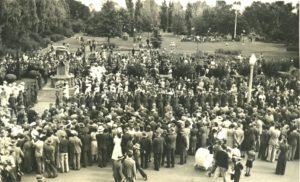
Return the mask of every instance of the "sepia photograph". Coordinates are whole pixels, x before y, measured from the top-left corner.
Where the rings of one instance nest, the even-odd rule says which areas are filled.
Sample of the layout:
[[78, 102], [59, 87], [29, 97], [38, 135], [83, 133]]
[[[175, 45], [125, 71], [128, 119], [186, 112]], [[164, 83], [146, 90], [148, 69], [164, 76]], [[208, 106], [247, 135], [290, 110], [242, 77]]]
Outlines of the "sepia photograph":
[[208, 182], [299, 182], [300, 134], [300, 113], [299, 0], [0, 0], [0, 182]]

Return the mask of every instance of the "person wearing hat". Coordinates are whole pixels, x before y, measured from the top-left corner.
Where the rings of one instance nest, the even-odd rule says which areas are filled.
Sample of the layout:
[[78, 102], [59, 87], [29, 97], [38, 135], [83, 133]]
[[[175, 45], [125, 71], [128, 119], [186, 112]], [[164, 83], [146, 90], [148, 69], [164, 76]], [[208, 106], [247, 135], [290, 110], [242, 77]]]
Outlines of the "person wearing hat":
[[69, 143], [70, 145], [69, 152], [72, 163], [72, 166], [74, 170], [79, 170], [81, 166], [80, 159], [81, 161], [81, 151], [82, 143], [80, 139], [79, 137], [78, 139], [78, 134], [75, 130], [71, 130], [71, 136], [69, 138]]
[[45, 161], [45, 172], [47, 177], [50, 178], [56, 178], [57, 176], [57, 169], [55, 163], [55, 159], [54, 155], [55, 153], [55, 149], [53, 145], [52, 144], [52, 140], [48, 139], [45, 143], [45, 144], [43, 148], [43, 157]]
[[61, 135], [59, 146], [59, 155], [61, 171], [62, 173], [70, 171], [69, 170], [69, 162], [68, 158], [69, 148], [69, 140], [68, 140], [66, 135]]
[[[221, 150], [217, 151], [215, 158], [215, 162], [217, 167], [217, 171], [218, 171], [215, 175], [213, 181], [216, 181], [219, 176], [219, 175], [220, 173], [223, 178], [223, 181], [226, 182], [227, 180], [227, 173], [229, 166], [229, 156], [227, 152], [227, 147], [224, 143], [221, 147]], [[219, 174], [217, 174], [218, 172]]]
[[148, 163], [151, 152], [152, 145], [151, 147], [152, 140], [148, 137], [148, 136], [146, 132], [143, 132], [142, 135], [142, 137], [140, 141], [140, 146], [141, 150], [140, 148], [141, 154], [141, 167], [145, 169], [149, 168], [148, 167]]
[[[36, 166], [37, 172], [38, 174], [42, 174], [44, 172], [44, 168], [43, 151], [44, 141], [42, 140], [44, 136], [42, 135], [40, 135], [36, 137], [36, 140], [33, 145], [34, 149], [35, 158], [37, 167]], [[39, 134], [38, 131], [37, 134]]]
[[100, 168], [106, 167], [106, 165], [108, 161], [107, 153], [108, 151], [108, 144], [109, 136], [107, 132], [107, 129], [104, 129], [103, 125], [98, 128], [98, 134], [96, 136], [97, 143], [98, 149], [98, 167], [102, 167]]
[[113, 171], [113, 175], [115, 182], [120, 182], [125, 181], [125, 177], [123, 173], [123, 162], [122, 162], [124, 158], [125, 157], [121, 155], [119, 156], [118, 156], [116, 160], [113, 160], [113, 168], [112, 166]]
[[173, 168], [175, 164], [175, 156], [176, 142], [177, 136], [175, 132], [175, 129], [172, 127], [168, 129], [168, 131], [167, 135], [165, 139], [166, 145], [167, 164], [167, 168], [171, 167]]
[[140, 159], [141, 161], [140, 152], [140, 145], [141, 144], [137, 143], [133, 146], [133, 158], [136, 164], [136, 168], [142, 176], [145, 181], [147, 181], [147, 175], [141, 167]]
[[87, 167], [87, 166], [92, 164], [92, 159], [91, 148], [91, 144], [92, 140], [91, 136], [88, 132], [88, 130], [83, 130], [83, 132], [81, 136], [80, 137], [80, 138], [82, 142], [82, 158], [83, 158], [82, 160], [83, 164], [82, 162], [82, 167]]
[[161, 162], [162, 155], [164, 148], [163, 149], [164, 145], [164, 140], [161, 136], [160, 133], [156, 133], [155, 136], [154, 140], [153, 141], [152, 147], [154, 155], [154, 169], [158, 171], [159, 171], [160, 166]]
[[127, 153], [127, 156], [123, 163], [123, 168], [124, 166], [123, 172], [127, 182], [134, 182], [136, 178], [136, 164], [134, 160], [132, 159], [133, 155], [133, 151], [131, 150], [130, 149]]

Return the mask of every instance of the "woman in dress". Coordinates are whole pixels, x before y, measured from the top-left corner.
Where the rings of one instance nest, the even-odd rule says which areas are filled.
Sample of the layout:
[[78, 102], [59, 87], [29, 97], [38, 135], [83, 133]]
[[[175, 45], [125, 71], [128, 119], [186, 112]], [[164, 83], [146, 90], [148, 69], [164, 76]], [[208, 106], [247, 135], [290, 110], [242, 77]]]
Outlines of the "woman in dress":
[[226, 143], [228, 147], [233, 148], [234, 146], [234, 124], [231, 124], [229, 127], [229, 129], [227, 131]]
[[92, 158], [93, 162], [97, 162], [98, 150], [96, 137], [97, 133], [96, 129], [93, 128], [92, 132], [91, 133], [91, 148]]
[[287, 158], [288, 149], [289, 147], [287, 143], [287, 139], [286, 141], [285, 137], [280, 145], [279, 150], [280, 148], [280, 153], [279, 155], [277, 164], [276, 169], [276, 174], [280, 175], [284, 175], [285, 173], [286, 164]]
[[112, 153], [112, 157], [110, 157], [114, 160], [118, 160], [118, 157], [123, 155], [122, 152], [121, 146], [121, 142], [122, 138], [121, 137], [121, 133], [120, 132], [116, 134], [113, 140], [114, 144], [113, 152]]

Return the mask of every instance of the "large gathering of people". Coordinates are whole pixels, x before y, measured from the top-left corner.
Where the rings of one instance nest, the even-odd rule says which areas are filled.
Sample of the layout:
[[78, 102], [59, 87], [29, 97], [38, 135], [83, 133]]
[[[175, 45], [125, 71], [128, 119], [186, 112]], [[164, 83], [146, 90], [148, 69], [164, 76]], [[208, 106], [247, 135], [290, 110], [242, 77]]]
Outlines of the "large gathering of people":
[[[94, 165], [104, 168], [111, 163], [113, 167], [113, 177], [116, 182], [126, 181], [130, 182], [136, 180], [138, 171], [144, 180], [148, 180], [147, 171], [151, 165], [157, 172], [162, 167], [173, 168], [177, 165], [185, 165], [189, 156], [194, 156], [199, 148], [206, 148], [213, 156], [214, 160], [207, 175], [214, 175], [214, 181], [221, 174], [225, 181], [231, 171], [235, 171], [231, 178], [238, 182], [244, 168], [245, 176], [249, 177], [257, 159], [269, 162], [277, 162], [275, 173], [284, 176], [287, 161], [299, 159], [300, 99], [299, 81], [295, 78], [290, 79], [282, 77], [268, 77], [261, 74], [254, 77], [252, 99], [247, 103], [247, 94], [248, 77], [225, 75], [222, 79], [213, 75], [210, 71], [218, 66], [216, 58], [212, 56], [203, 59], [203, 70], [189, 78], [164, 76], [157, 74], [161, 70], [168, 69], [172, 75], [172, 67], [177, 63], [188, 64], [199, 61], [190, 56], [177, 57], [176, 62], [169, 61], [168, 57], [163, 60], [168, 64], [162, 64], [161, 53], [154, 50], [131, 51], [127, 53], [109, 51], [96, 52], [96, 60], [80, 65], [85, 69], [69, 68], [76, 75], [74, 92], [57, 98], [55, 104], [51, 104], [43, 113], [37, 113], [29, 107], [36, 102], [38, 91], [37, 85], [33, 85], [30, 91], [25, 89], [23, 84], [17, 85], [13, 83], [9, 87], [5, 82], [2, 86], [0, 116], [1, 126], [0, 151], [0, 160], [1, 181], [6, 182], [20, 181], [23, 173], [38, 173], [37, 179], [54, 178], [71, 170], [78, 170]], [[137, 76], [127, 72], [127, 66], [139, 63], [145, 70], [144, 76]], [[226, 69], [231, 69], [234, 65], [234, 61], [227, 60]]]

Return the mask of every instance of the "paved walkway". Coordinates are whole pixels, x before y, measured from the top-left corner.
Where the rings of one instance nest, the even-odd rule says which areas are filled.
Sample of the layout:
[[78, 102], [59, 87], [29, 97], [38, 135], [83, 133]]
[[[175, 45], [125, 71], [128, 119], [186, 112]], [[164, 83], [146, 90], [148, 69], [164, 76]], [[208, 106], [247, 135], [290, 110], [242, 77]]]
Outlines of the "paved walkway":
[[56, 89], [50, 87], [50, 79], [49, 79], [47, 84], [40, 90], [39, 89], [38, 96], [38, 101], [33, 108], [37, 113], [41, 114], [45, 111], [44, 110], [49, 108], [50, 103], [51, 103], [55, 104], [56, 96], [55, 97]]
[[[149, 182], [212, 182], [214, 178], [210, 178], [207, 176], [207, 172], [194, 168], [194, 156], [189, 156], [187, 165], [175, 165], [175, 168], [168, 168], [162, 167], [159, 172], [153, 170], [153, 161], [150, 166], [151, 167], [144, 171], [147, 173]], [[289, 162], [287, 164], [286, 174], [283, 176], [275, 175], [276, 162], [272, 163], [258, 160], [256, 160], [250, 177], [246, 177], [242, 176], [240, 180], [242, 182], [299, 182], [299, 161], [295, 161]], [[112, 171], [111, 165], [105, 168], [100, 168], [95, 165], [87, 168], [83, 168], [79, 171], [72, 171], [72, 169], [69, 173], [59, 174], [58, 178], [52, 179], [48, 179], [45, 181], [54, 182], [113, 182]], [[22, 181], [27, 182], [33, 182], [36, 175], [24, 175]], [[138, 174], [137, 181], [143, 181], [143, 180], [140, 174]], [[222, 182], [222, 178], [218, 178], [217, 182]], [[228, 174], [228, 182], [230, 182], [229, 178]], [[176, 161], [180, 161], [177, 158]], [[243, 173], [244, 176], [245, 169]]]

